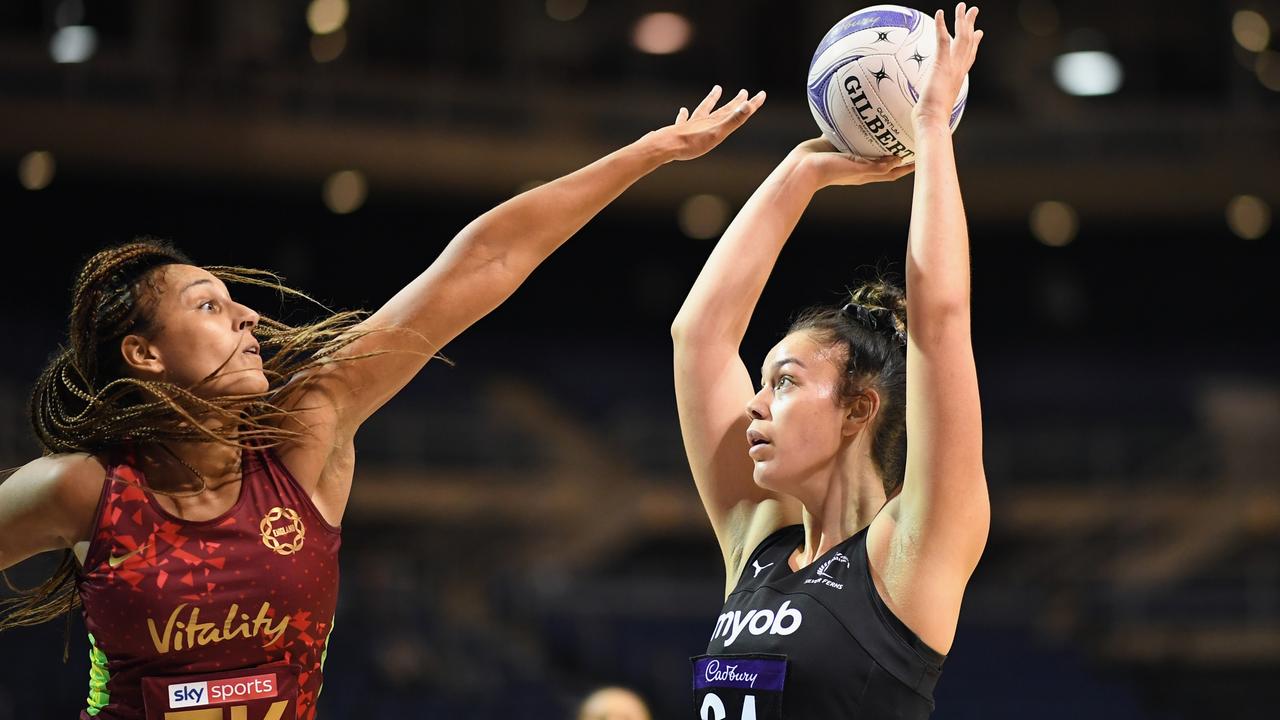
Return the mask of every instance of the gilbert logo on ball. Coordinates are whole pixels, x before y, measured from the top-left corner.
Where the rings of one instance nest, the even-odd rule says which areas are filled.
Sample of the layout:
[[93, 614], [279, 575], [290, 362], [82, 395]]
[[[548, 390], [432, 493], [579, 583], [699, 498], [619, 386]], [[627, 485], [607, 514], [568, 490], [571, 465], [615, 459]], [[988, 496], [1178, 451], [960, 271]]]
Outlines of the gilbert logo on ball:
[[[811, 62], [807, 85], [808, 103], [823, 136], [841, 151], [865, 158], [875, 158], [894, 155], [913, 161], [915, 149], [911, 113], [920, 95], [921, 80], [929, 67], [936, 49], [936, 33], [933, 17], [912, 9], [895, 5], [875, 5], [852, 13], [835, 25], [820, 42]], [[970, 83], [966, 75], [950, 118], [950, 126], [953, 132], [964, 110]]]

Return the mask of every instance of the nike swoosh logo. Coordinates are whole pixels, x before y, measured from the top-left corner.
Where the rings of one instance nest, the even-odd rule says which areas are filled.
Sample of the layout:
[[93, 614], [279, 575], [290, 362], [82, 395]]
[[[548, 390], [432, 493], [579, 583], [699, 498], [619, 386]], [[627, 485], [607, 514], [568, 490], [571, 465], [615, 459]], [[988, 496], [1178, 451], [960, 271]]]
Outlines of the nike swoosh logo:
[[149, 544], [143, 544], [136, 549], [121, 556], [109, 556], [107, 563], [111, 568], [115, 568], [119, 566], [129, 559], [140, 553], [147, 548]]
[[775, 563], [772, 562], [766, 565], [762, 566], [759, 565], [758, 562], [753, 561], [752, 565], [753, 564], [755, 571], [753, 578], [758, 576], [762, 571], [770, 567]]

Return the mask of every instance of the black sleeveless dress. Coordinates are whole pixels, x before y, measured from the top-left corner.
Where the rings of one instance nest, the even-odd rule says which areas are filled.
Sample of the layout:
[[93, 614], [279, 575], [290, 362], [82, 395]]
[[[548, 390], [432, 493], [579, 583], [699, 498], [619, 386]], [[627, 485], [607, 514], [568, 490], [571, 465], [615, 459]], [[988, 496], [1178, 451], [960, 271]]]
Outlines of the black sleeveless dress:
[[802, 524], [776, 530], [753, 551], [739, 581], [722, 608], [705, 655], [693, 658], [694, 716], [700, 720], [860, 720], [887, 718], [924, 719], [934, 710], [932, 695], [945, 657], [930, 649], [889, 610], [873, 584], [866, 547], [867, 528], [847, 539], [798, 572], [791, 572], [788, 558], [805, 542]]

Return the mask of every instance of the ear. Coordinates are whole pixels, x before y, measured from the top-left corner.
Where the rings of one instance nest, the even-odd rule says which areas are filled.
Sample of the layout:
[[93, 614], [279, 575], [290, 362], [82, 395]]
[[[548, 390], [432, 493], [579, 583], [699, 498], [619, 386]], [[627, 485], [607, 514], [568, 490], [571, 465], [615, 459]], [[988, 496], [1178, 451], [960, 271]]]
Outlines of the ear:
[[852, 400], [851, 404], [846, 409], [845, 416], [842, 427], [842, 435], [846, 437], [852, 436], [868, 427], [878, 413], [880, 402], [879, 394], [872, 387], [864, 390]]
[[126, 374], [136, 377], [149, 378], [161, 378], [166, 372], [157, 347], [142, 335], [131, 334], [124, 337], [121, 342], [121, 352], [124, 363]]

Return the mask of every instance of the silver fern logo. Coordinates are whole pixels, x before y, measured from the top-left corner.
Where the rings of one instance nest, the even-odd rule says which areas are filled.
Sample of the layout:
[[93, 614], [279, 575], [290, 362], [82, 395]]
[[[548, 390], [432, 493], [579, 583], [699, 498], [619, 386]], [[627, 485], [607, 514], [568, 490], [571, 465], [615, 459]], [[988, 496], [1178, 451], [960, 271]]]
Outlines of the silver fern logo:
[[841, 553], [837, 552], [829, 559], [821, 564], [818, 568], [816, 572], [817, 577], [806, 580], [804, 584], [815, 584], [820, 583], [838, 589], [843, 589], [843, 584], [834, 582], [834, 576], [829, 572], [835, 564], [839, 563], [847, 567], [852, 567], [848, 557]]

